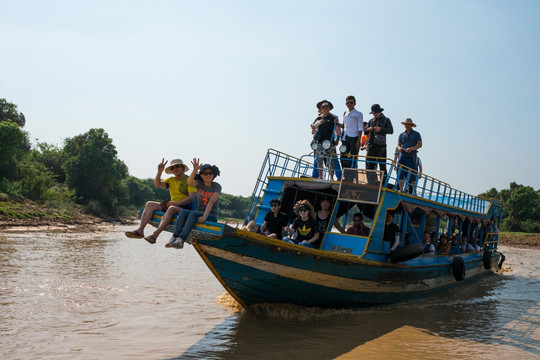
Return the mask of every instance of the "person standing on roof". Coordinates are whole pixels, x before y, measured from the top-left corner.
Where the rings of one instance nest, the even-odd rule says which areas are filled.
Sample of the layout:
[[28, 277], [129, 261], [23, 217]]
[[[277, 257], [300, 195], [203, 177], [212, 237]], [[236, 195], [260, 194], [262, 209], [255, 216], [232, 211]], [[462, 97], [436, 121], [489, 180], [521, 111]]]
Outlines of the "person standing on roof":
[[[318, 178], [323, 179], [323, 164], [329, 167], [330, 171], [330, 177], [331, 179], [335, 168], [338, 181], [341, 177], [341, 169], [338, 169], [339, 165], [338, 160], [334, 161], [336, 151], [335, 146], [337, 143], [337, 138], [333, 135], [336, 127], [339, 122], [338, 117], [330, 112], [333, 108], [331, 101], [323, 100], [317, 104], [317, 108], [321, 111], [321, 115], [315, 120], [314, 125], [318, 123], [317, 134], [315, 141], [320, 144], [318, 150], [316, 150], [316, 157], [315, 161], [317, 162], [318, 170]], [[324, 149], [323, 145], [326, 141], [329, 142], [329, 149]]]
[[384, 109], [378, 104], [372, 105], [370, 114], [373, 114], [373, 118], [369, 120], [367, 131], [369, 136], [368, 141], [367, 160], [366, 169], [376, 170], [377, 166], [379, 162], [379, 167], [384, 173], [386, 176], [386, 159], [387, 155], [386, 134], [393, 134], [393, 127], [391, 121], [383, 113]]
[[341, 163], [343, 168], [356, 168], [357, 164], [355, 160], [351, 160], [348, 156], [357, 156], [360, 150], [363, 128], [363, 114], [359, 111], [355, 109], [356, 101], [354, 96], [351, 95], [346, 97], [346, 105], [348, 110], [344, 112], [343, 123], [339, 125], [343, 128], [344, 135], [343, 136], [342, 144], [346, 146], [345, 152], [341, 154]]
[[413, 170], [410, 175], [408, 181], [408, 185], [414, 184], [416, 180], [418, 168], [417, 154], [417, 150], [422, 147], [422, 139], [420, 134], [412, 128], [417, 126], [410, 117], [401, 123], [405, 126], [405, 131], [399, 135], [397, 147], [397, 151], [399, 152], [398, 163], [399, 164], [406, 167], [401, 167], [399, 178], [399, 189], [403, 192], [405, 188], [405, 184], [407, 176], [410, 171], [408, 168]]

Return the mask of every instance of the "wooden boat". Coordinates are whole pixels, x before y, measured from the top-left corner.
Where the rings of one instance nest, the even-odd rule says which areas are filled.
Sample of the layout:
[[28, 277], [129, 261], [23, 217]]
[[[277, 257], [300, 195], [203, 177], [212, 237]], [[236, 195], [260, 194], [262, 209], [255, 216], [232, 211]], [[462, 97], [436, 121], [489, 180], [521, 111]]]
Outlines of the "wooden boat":
[[[415, 182], [411, 182], [413, 170], [395, 166], [389, 159], [376, 159], [387, 164], [388, 173], [386, 177], [381, 171], [363, 169], [367, 158], [357, 157], [352, 160], [358, 168], [343, 168], [343, 180], [337, 181], [328, 179], [329, 170], [324, 170], [324, 180], [311, 178], [313, 159], [311, 154], [297, 158], [269, 148], [257, 179], [245, 221], [252, 219], [260, 226], [273, 198], [282, 201], [282, 210], [292, 218], [295, 201], [306, 199], [315, 205], [324, 197], [332, 198], [332, 215], [320, 249], [312, 249], [244, 230], [237, 225], [214, 223], [197, 224], [191, 235], [194, 247], [212, 272], [230, 294], [244, 307], [262, 303], [284, 303], [305, 306], [331, 308], [352, 308], [412, 300], [477, 279], [501, 266], [504, 256], [497, 249], [498, 228], [500, 224], [502, 212], [501, 204], [464, 193], [443, 182], [424, 174]], [[438, 234], [467, 234], [481, 250], [463, 253], [453, 247], [454, 255], [424, 255], [420, 244], [425, 229]], [[382, 241], [387, 211], [395, 212], [394, 222], [400, 227], [403, 239], [410, 232], [409, 244], [390, 251], [390, 243]], [[355, 236], [340, 232], [333, 226], [336, 221], [344, 228], [355, 212], [360, 212], [371, 227], [369, 236]], [[407, 171], [405, 187], [409, 192], [400, 192], [393, 188], [402, 171]], [[156, 212], [153, 221], [157, 226], [161, 213]]]

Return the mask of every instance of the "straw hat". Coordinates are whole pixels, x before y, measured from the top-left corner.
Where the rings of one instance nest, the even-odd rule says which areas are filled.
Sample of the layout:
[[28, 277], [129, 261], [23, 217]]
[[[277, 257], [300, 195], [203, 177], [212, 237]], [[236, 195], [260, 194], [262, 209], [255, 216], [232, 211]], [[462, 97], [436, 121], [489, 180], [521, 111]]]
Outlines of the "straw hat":
[[184, 172], [187, 172], [189, 169], [187, 165], [185, 165], [181, 159], [173, 159], [170, 164], [166, 169], [165, 167], [165, 171], [167, 174], [171, 174], [172, 172], [172, 167], [176, 165], [182, 165], [184, 169]]
[[416, 127], [416, 125], [412, 120], [411, 118], [407, 118], [404, 122], [400, 122], [404, 125], [411, 125], [412, 127]]

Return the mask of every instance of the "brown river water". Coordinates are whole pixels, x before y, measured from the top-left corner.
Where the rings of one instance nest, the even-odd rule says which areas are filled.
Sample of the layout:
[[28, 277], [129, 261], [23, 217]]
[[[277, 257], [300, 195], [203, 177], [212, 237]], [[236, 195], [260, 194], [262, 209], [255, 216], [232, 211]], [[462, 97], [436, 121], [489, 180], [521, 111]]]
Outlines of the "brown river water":
[[123, 232], [133, 227], [112, 226], [105, 231], [79, 233], [41, 232], [0, 234], [0, 359], [386, 359], [540, 359], [540, 250], [500, 247], [507, 259], [501, 272], [421, 300], [395, 305], [353, 310], [294, 309], [286, 306], [260, 306], [249, 311], [235, 309], [224, 290], [190, 245], [180, 250], [164, 248], [168, 235], [163, 233], [155, 246], [141, 240], [124, 238]]

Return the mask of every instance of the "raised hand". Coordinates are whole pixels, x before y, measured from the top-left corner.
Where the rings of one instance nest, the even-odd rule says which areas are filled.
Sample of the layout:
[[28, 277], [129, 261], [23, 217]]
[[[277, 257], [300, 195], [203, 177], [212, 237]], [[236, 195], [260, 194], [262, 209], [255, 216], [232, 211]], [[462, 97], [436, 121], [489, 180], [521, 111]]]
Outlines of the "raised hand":
[[166, 165], [168, 162], [169, 161], [165, 161], [163, 157], [162, 160], [160, 164], [158, 164], [158, 170], [159, 172], [163, 172], [164, 168], [165, 170]]
[[191, 161], [193, 168], [193, 172], [196, 173], [199, 169], [201, 166], [200, 162], [198, 158], [193, 158], [193, 160]]

